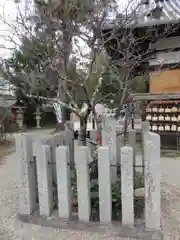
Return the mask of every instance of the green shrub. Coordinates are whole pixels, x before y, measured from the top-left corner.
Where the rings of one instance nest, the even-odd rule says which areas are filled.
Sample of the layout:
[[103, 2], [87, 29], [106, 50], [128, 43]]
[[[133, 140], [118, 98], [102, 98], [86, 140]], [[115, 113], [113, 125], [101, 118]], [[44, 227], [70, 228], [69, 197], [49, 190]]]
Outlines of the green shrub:
[[[94, 160], [89, 166], [90, 183], [90, 187], [91, 209], [91, 220], [94, 221], [98, 221], [99, 219], [99, 196], [98, 175], [98, 167], [97, 160]], [[119, 170], [117, 181], [116, 183], [112, 183], [112, 216], [113, 220], [120, 220], [121, 218], [121, 174]], [[74, 212], [77, 212], [78, 208], [77, 192], [77, 188], [76, 173], [75, 169], [71, 169], [71, 175], [72, 197], [72, 208]], [[134, 196], [134, 204], [135, 216], [137, 217], [141, 217], [144, 211], [144, 198], [140, 197]], [[135, 172], [134, 181], [134, 189], [144, 188], [144, 178], [142, 174], [138, 172]], [[54, 200], [54, 204], [55, 202], [54, 208], [57, 208], [57, 187], [55, 181], [53, 184]], [[120, 167], [117, 168], [120, 169]]]

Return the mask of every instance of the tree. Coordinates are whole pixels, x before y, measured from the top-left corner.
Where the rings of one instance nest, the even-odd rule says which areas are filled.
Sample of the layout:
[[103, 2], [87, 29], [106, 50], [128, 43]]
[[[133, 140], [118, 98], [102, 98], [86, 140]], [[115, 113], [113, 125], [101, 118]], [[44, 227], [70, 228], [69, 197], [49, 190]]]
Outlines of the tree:
[[[114, 92], [111, 97], [114, 103], [119, 103], [120, 108], [126, 100], [128, 95], [132, 90], [132, 85], [138, 69], [152, 58], [154, 52], [147, 44], [147, 37], [150, 42], [166, 37], [173, 29], [167, 26], [162, 34], [158, 34], [158, 29], [153, 27], [139, 35], [133, 35], [134, 28], [127, 27], [134, 21], [137, 21], [137, 13], [140, 6], [139, 1], [134, 1], [127, 6], [122, 13], [118, 12], [118, 5], [115, 0], [109, 1], [104, 0], [100, 1], [80, 1], [75, 0], [55, 1], [50, 2], [36, 1], [33, 10], [29, 15], [19, 14], [18, 22], [14, 27], [18, 36], [17, 26], [20, 26], [21, 30], [20, 39], [23, 46], [15, 52], [19, 56], [18, 64], [16, 69], [16, 54], [14, 68], [14, 62], [3, 61], [1, 68], [11, 82], [21, 83], [19, 87], [23, 88], [26, 84], [30, 96], [34, 98], [47, 99], [48, 95], [46, 93], [47, 87], [53, 86], [52, 88], [56, 95], [52, 100], [57, 102], [63, 107], [75, 113], [80, 118], [80, 144], [86, 144], [86, 129], [88, 116], [92, 111], [95, 115], [94, 107], [97, 102], [100, 91], [103, 90], [103, 95], [102, 100], [107, 99], [110, 91]], [[108, 21], [113, 15], [111, 31], [104, 30], [103, 23]], [[107, 81], [106, 78], [116, 78], [109, 83], [108, 92], [104, 90], [102, 85]], [[110, 60], [103, 48], [106, 48], [111, 58]], [[113, 72], [108, 67], [109, 64], [113, 67]], [[37, 96], [36, 90], [41, 93]], [[30, 51], [27, 50], [30, 45]]]
[[[46, 41], [40, 41], [36, 37], [32, 38], [22, 38], [22, 44], [19, 49], [15, 49], [12, 56], [4, 62], [6, 66], [6, 71], [4, 72], [4, 76], [9, 79], [12, 84], [16, 86], [18, 91], [20, 91], [22, 95], [30, 94], [29, 89], [29, 85], [31, 85], [31, 90], [33, 94], [42, 95], [45, 91], [47, 96], [52, 97], [56, 96], [55, 91], [57, 87], [57, 82], [58, 82], [56, 74], [53, 70], [46, 65], [44, 61], [47, 57], [47, 54], [51, 54], [51, 52], [55, 50], [48, 46]], [[46, 81], [42, 81], [43, 77], [48, 79]]]
[[[57, 77], [58, 81], [56, 92], [58, 101], [62, 106], [68, 108], [79, 116], [81, 125], [81, 142], [85, 144], [86, 129], [87, 119], [94, 106], [96, 97], [96, 87], [102, 72], [97, 68], [96, 64], [102, 51], [102, 47], [98, 36], [101, 24], [105, 19], [112, 4], [107, 1], [90, 2], [86, 1], [61, 1], [56, 4], [52, 3], [46, 4], [36, 1], [36, 11], [30, 16], [28, 16], [29, 20], [25, 27], [24, 32], [21, 36], [22, 47], [16, 51], [10, 61], [5, 61], [3, 66], [7, 77], [19, 87], [28, 91], [29, 85], [31, 88], [31, 94], [35, 95], [39, 90], [42, 99], [43, 94], [42, 90], [46, 85], [48, 86], [53, 82], [52, 77], [52, 72]], [[76, 63], [74, 66], [78, 65], [78, 69], [75, 67], [74, 72], [76, 76], [72, 78], [72, 64], [74, 59]], [[21, 25], [25, 24], [25, 19], [21, 14], [19, 20]], [[87, 49], [85, 52], [81, 44], [85, 44]], [[31, 31], [31, 25], [34, 25], [34, 32]], [[93, 87], [90, 87], [93, 80], [94, 82]], [[75, 59], [75, 55], [79, 57]], [[48, 75], [48, 70], [51, 73]], [[79, 96], [77, 97], [77, 92]]]

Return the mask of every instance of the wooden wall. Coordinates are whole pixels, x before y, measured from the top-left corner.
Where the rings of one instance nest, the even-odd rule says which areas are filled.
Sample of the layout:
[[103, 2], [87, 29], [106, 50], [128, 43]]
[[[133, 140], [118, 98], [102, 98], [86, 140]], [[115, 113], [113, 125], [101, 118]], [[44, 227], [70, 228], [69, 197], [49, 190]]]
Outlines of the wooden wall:
[[161, 72], [156, 73], [152, 73], [150, 77], [150, 92], [153, 93], [157, 93], [180, 92], [180, 69], [176, 69], [174, 70], [169, 70]]

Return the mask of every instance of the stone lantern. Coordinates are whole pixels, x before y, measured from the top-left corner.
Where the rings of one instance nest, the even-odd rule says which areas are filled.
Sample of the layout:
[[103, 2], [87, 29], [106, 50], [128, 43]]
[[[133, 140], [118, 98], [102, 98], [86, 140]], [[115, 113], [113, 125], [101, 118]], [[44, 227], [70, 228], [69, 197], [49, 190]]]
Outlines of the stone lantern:
[[36, 110], [35, 114], [36, 122], [36, 128], [39, 129], [41, 128], [40, 123], [41, 118], [41, 114], [42, 114], [40, 110], [40, 107], [37, 107]]

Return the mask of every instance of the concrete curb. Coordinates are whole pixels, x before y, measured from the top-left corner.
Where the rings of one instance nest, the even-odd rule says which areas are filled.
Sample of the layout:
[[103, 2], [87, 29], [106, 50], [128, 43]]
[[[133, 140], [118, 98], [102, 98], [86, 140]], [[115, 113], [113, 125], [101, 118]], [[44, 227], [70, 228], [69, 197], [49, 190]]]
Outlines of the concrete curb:
[[153, 240], [163, 240], [162, 230], [157, 231], [147, 230], [142, 226], [142, 225], [134, 227], [122, 227], [119, 222], [114, 222], [110, 224], [105, 225], [98, 222], [81, 222], [77, 220], [70, 220], [68, 221], [64, 219], [61, 219], [57, 217], [57, 213], [53, 212], [53, 215], [50, 217], [41, 217], [40, 218], [38, 210], [31, 215], [27, 215], [19, 214], [17, 216], [19, 220], [25, 223], [30, 223], [36, 225], [40, 225], [44, 227], [51, 227], [60, 229], [64, 229], [74, 231], [83, 231], [96, 233], [97, 232], [103, 234], [107, 234], [113, 237], [132, 238], [136, 239]]

